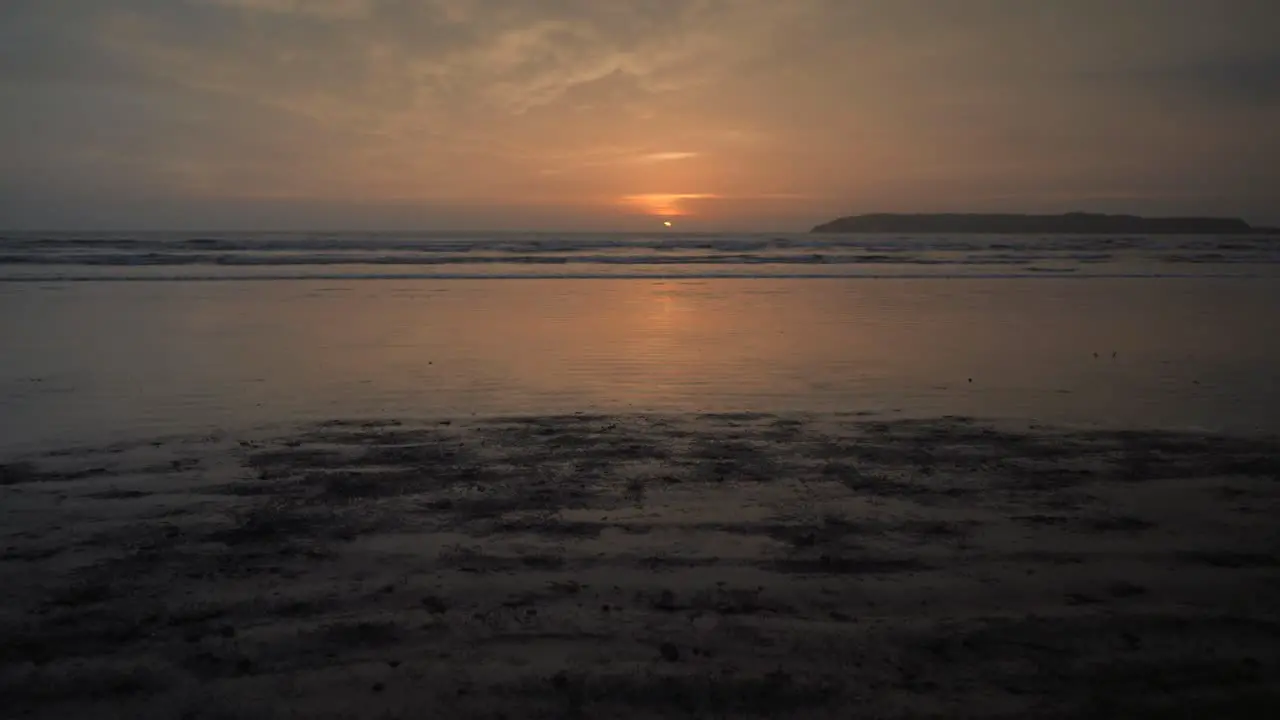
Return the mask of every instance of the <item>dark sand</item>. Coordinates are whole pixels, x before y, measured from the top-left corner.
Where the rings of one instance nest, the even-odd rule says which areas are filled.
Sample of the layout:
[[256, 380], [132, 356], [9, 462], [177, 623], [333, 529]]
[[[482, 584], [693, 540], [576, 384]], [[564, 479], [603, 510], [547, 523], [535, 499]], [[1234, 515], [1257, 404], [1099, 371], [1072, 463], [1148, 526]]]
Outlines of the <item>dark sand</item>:
[[0, 717], [204, 718], [1125, 717], [1274, 717], [1280, 686], [1280, 440], [1159, 433], [999, 429], [966, 419], [874, 422], [864, 416], [557, 417], [445, 423], [327, 423], [278, 438], [182, 438], [13, 459], [0, 467]]

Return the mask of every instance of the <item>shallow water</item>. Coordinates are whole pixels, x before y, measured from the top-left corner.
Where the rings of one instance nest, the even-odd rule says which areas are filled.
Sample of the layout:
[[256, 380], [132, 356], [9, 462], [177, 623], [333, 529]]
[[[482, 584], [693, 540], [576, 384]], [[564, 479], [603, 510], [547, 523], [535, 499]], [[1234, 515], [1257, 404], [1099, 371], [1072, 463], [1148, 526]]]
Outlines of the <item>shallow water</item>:
[[957, 414], [1024, 421], [1120, 427], [1198, 428], [1238, 432], [1280, 431], [1280, 284], [1266, 279], [1041, 279], [460, 280], [302, 280], [286, 282], [0, 283], [0, 450], [11, 451], [339, 418], [614, 412], [840, 411], [895, 417]]

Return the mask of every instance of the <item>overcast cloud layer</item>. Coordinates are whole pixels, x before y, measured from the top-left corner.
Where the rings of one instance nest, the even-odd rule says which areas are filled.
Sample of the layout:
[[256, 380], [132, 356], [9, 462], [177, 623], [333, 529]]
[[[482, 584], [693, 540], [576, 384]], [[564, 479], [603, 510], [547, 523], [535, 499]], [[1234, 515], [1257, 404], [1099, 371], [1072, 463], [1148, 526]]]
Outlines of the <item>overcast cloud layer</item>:
[[1256, 222], [1280, 222], [1280, 2], [1273, 0], [212, 0], [3, 0], [0, 4], [0, 226], [12, 228], [650, 228], [667, 216], [688, 229], [802, 229], [834, 215], [868, 211], [1115, 211], [1241, 215]]

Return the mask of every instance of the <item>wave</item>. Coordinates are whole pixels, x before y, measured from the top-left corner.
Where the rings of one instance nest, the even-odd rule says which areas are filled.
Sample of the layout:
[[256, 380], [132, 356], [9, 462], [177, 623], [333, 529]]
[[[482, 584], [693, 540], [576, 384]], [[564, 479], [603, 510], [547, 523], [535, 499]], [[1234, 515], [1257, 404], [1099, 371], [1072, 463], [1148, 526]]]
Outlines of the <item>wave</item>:
[[144, 251], [315, 251], [346, 250], [362, 252], [395, 251], [430, 253], [481, 252], [575, 252], [599, 249], [757, 251], [776, 249], [857, 249], [874, 252], [913, 251], [1092, 251], [1105, 252], [1127, 249], [1176, 251], [1276, 251], [1277, 241], [1267, 236], [1212, 236], [904, 235], [722, 234], [526, 233], [229, 233], [214, 236], [164, 233], [11, 233], [0, 236], [0, 249], [27, 251], [56, 251], [75, 248]]
[[785, 265], [896, 264], [919, 265], [1020, 265], [1058, 260], [1082, 263], [1103, 262], [1113, 259], [1108, 255], [1015, 255], [1011, 254], [958, 256], [942, 258], [907, 254], [759, 254], [737, 253], [644, 255], [568, 255], [495, 254], [491, 255], [436, 255], [424, 256], [363, 254], [359, 255], [297, 254], [292, 255], [163, 253], [117, 254], [34, 255], [0, 254], [0, 265], [157, 266], [191, 265], [252, 266], [331, 265], [489, 265], [494, 264], [549, 265], [591, 264], [596, 265], [707, 265], [774, 264]]
[[1015, 280], [1023, 279], [1050, 280], [1107, 280], [1188, 279], [1277, 280], [1277, 275], [1255, 272], [1233, 273], [1181, 273], [1159, 272], [1105, 273], [1077, 273], [1070, 269], [1030, 268], [1023, 271], [999, 273], [981, 272], [959, 273], [858, 273], [838, 272], [824, 273], [780, 272], [757, 273], [728, 271], [671, 273], [665, 272], [639, 273], [635, 272], [517, 273], [447, 272], [443, 273], [411, 272], [382, 273], [356, 272], [321, 272], [298, 274], [267, 273], [263, 274], [227, 274], [109, 275], [43, 274], [10, 276], [0, 275], [0, 284], [76, 283], [85, 282], [189, 282], [417, 280], [668, 280], [672, 281], [721, 279], [758, 280], [788, 279], [805, 280]]
[[[494, 278], [511, 277], [912, 277], [1041, 277], [1074, 275], [1096, 277], [1246, 276], [1280, 274], [1280, 243], [1265, 237], [1166, 236], [848, 235], [501, 233], [10, 233], [0, 238], [0, 280], [101, 279]], [[162, 268], [186, 268], [183, 273], [164, 273]]]

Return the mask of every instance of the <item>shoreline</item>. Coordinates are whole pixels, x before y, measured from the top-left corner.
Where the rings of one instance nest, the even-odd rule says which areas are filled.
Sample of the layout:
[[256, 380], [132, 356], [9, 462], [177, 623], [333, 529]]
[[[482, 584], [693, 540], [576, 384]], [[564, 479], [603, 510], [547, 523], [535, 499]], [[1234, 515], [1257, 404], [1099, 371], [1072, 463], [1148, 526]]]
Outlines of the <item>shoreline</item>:
[[965, 418], [885, 420], [854, 415], [745, 413], [708, 415], [577, 415], [456, 420], [317, 423], [272, 438], [215, 436], [75, 449], [0, 463], [0, 585], [11, 590], [0, 608], [0, 695], [19, 717], [416, 717], [427, 710], [440, 717], [843, 717], [851, 712], [894, 718], [935, 716], [1142, 717], [1171, 712], [1251, 717], [1280, 698], [1280, 568], [1280, 439], [1153, 431], [1014, 429]]

